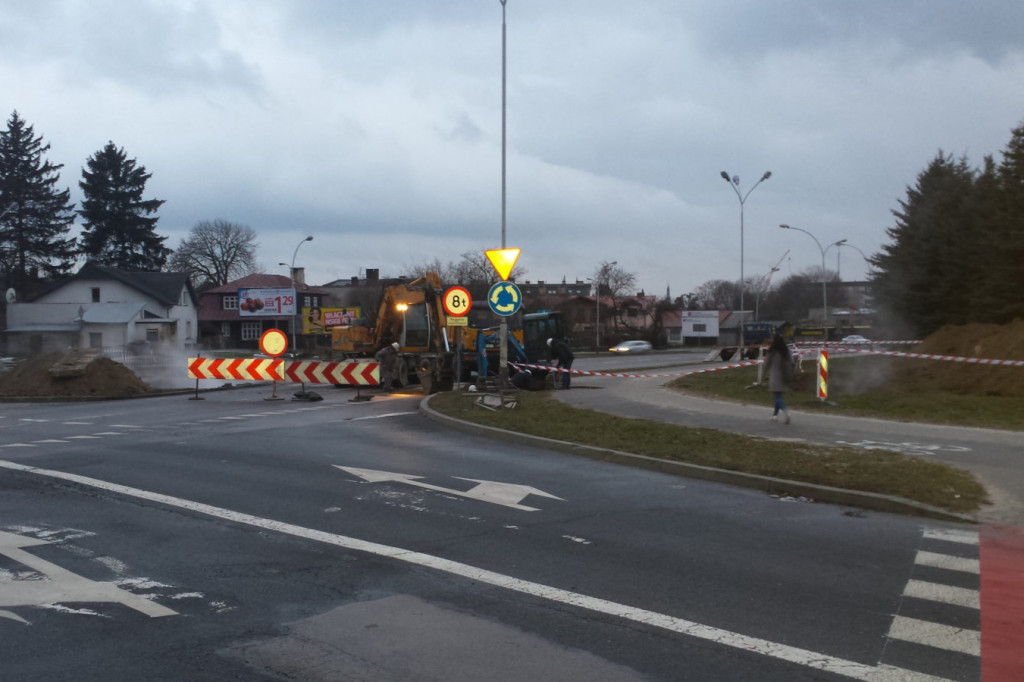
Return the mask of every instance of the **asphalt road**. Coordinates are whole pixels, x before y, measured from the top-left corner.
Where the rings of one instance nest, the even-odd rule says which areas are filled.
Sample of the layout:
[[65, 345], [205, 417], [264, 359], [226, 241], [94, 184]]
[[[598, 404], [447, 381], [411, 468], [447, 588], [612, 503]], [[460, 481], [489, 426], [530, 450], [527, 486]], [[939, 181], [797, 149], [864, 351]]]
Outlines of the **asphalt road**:
[[771, 407], [709, 400], [663, 388], [673, 374], [717, 366], [703, 361], [705, 353], [644, 354], [633, 357], [583, 356], [574, 365], [575, 370], [600, 372], [637, 367], [636, 374], [663, 375], [646, 378], [624, 378], [583, 375], [574, 378], [574, 386], [580, 390], [556, 393], [558, 399], [575, 406], [606, 412], [692, 426], [712, 428], [755, 436], [870, 449], [884, 449], [933, 459], [969, 470], [980, 480], [989, 492], [992, 502], [974, 517], [980, 522], [1024, 527], [1024, 440], [1020, 432], [836, 416], [791, 411], [793, 419], [790, 425], [770, 421]]
[[841, 680], [980, 679], [978, 529], [785, 499], [724, 485], [698, 482], [449, 430], [423, 417], [416, 394], [353, 402], [351, 390], [324, 390], [324, 402], [267, 401], [269, 386], [220, 393], [101, 403], [6, 404], [0, 421], [0, 678], [26, 680], [482, 680]]

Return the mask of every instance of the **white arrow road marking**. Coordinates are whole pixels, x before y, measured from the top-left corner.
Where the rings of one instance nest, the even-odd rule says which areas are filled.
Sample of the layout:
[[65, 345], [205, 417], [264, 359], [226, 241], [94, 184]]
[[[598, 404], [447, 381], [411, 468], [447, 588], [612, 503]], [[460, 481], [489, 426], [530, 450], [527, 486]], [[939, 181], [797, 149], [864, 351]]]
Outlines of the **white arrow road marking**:
[[627, 620], [648, 627], [661, 629], [736, 649], [865, 682], [932, 682], [940, 678], [888, 665], [872, 665], [844, 659], [788, 645], [752, 637], [680, 618], [520, 579], [485, 569], [402, 548], [298, 526], [206, 504], [70, 473], [38, 468], [0, 459], [0, 468], [71, 482], [152, 502], [270, 531], [436, 570], [534, 597]]
[[423, 477], [390, 472], [333, 465], [337, 468], [370, 482], [378, 482], [393, 481], [427, 489], [495, 504], [525, 511], [536, 511], [540, 509], [519, 504], [529, 494], [564, 501], [564, 499], [529, 486], [457, 477], [461, 479], [479, 484], [468, 491], [446, 488], [419, 481]]
[[[74, 602], [108, 602], [119, 603], [151, 617], [176, 615], [176, 612], [141, 596], [122, 590], [112, 583], [92, 581], [33, 555], [21, 548], [47, 544], [47, 541], [0, 531], [0, 553], [46, 576], [49, 580], [15, 581], [0, 582], [0, 607], [23, 606], [39, 606], [47, 604]], [[25, 620], [8, 611], [0, 610], [0, 616], [24, 622]]]

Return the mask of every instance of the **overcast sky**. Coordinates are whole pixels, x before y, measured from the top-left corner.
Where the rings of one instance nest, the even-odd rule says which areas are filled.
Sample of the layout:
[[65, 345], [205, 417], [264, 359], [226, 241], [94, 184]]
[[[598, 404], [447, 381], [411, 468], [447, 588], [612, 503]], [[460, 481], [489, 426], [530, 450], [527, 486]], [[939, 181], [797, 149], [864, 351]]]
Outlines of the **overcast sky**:
[[[781, 222], [810, 231], [824, 246], [843, 238], [869, 256], [886, 243], [893, 208], [940, 149], [980, 165], [985, 155], [999, 156], [1024, 117], [1024, 3], [1019, 0], [774, 0], [507, 0], [507, 246], [523, 249], [519, 262], [530, 282], [591, 278], [601, 261], [617, 261], [647, 293], [678, 296], [711, 279], [740, 279], [740, 201], [719, 172], [739, 176], [743, 194], [769, 170], [771, 174], [745, 201], [744, 270], [747, 279], [762, 276], [778, 261], [782, 277], [821, 265], [821, 253], [809, 235], [778, 229]], [[87, 158], [111, 141], [153, 174], [146, 197], [164, 199], [157, 230], [174, 249], [197, 221], [221, 218], [250, 226], [259, 234], [259, 259], [268, 272], [283, 274], [302, 238], [312, 235], [295, 258], [313, 285], [357, 275], [372, 267], [393, 276], [413, 265], [501, 246], [501, 0], [0, 0], [0, 116], [18, 112], [51, 147], [47, 159], [64, 165], [60, 180], [80, 202], [78, 183]], [[832, 248], [827, 263], [846, 280], [864, 278], [868, 268], [857, 250]]]

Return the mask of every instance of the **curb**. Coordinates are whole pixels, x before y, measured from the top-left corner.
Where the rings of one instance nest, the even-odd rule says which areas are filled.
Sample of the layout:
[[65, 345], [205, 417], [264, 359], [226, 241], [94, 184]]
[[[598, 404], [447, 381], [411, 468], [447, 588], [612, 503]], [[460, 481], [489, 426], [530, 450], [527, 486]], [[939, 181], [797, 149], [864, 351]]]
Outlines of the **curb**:
[[430, 419], [460, 431], [499, 438], [506, 442], [513, 442], [550, 449], [578, 456], [690, 478], [760, 490], [771, 494], [801, 496], [815, 501], [903, 515], [974, 524], [979, 523], [975, 518], [898, 497], [794, 481], [663, 459], [604, 448], [520, 433], [460, 420], [438, 412], [429, 406], [430, 396], [425, 396], [420, 403], [420, 409]]

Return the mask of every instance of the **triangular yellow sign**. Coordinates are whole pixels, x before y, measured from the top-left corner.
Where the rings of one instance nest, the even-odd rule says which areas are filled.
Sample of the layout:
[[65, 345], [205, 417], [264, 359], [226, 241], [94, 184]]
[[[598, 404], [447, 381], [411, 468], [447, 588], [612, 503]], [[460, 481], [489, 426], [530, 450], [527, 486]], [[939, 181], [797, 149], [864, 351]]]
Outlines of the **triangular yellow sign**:
[[485, 251], [485, 254], [503, 282], [507, 280], [521, 252], [520, 248], [512, 248], [510, 249], [494, 249]]

